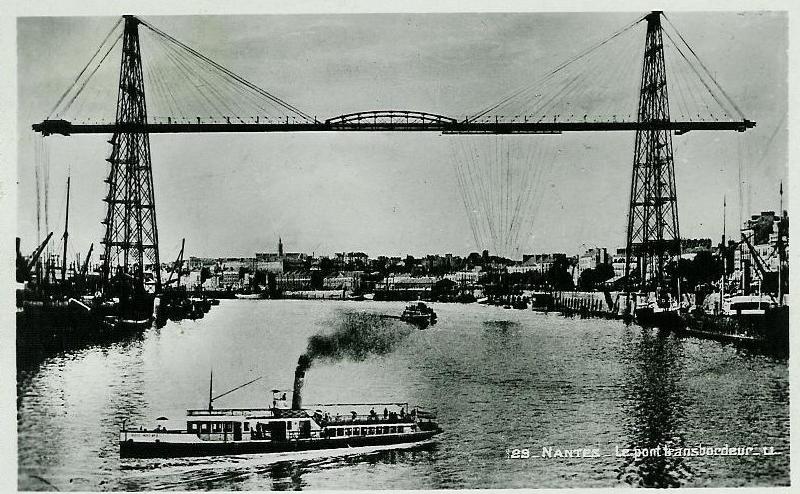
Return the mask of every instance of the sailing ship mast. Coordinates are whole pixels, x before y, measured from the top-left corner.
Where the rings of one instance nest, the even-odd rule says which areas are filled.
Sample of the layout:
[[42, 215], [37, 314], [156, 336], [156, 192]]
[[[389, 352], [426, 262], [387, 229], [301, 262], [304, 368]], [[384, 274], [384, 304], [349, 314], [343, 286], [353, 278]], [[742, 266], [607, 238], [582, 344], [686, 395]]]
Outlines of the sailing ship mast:
[[208, 409], [210, 413], [213, 409], [213, 404], [212, 406], [213, 400], [212, 396], [213, 388], [213, 368], [210, 372], [209, 393]]
[[62, 268], [62, 285], [65, 285], [66, 280], [67, 262], [67, 247], [68, 235], [69, 213], [70, 189], [70, 184], [71, 178], [68, 174], [67, 181], [66, 210], [65, 221], [65, 225], [63, 237], [63, 245]]
[[179, 259], [176, 263], [177, 275], [177, 281], [176, 286], [180, 288], [180, 281], [183, 262], [184, 251], [185, 245], [185, 238], [182, 239], [180, 254], [179, 255]]
[[778, 270], [778, 299], [779, 305], [783, 305], [783, 281], [782, 277], [784, 258], [783, 233], [782, 227], [783, 223], [783, 191], [782, 182], [781, 180], [779, 192], [780, 198], [780, 203], [778, 229], [778, 240], [777, 238], [778, 246], [779, 261]]
[[725, 290], [727, 271], [727, 257], [726, 234], [726, 197], [724, 194], [723, 201], [723, 222], [722, 245], [722, 250], [723, 270], [720, 291], [720, 312], [722, 312], [724, 306]]
[[[165, 284], [167, 286], [174, 282], [177, 282], [176, 286], [179, 287], [180, 283], [181, 269], [183, 264], [183, 260], [185, 243], [185, 238], [183, 238], [178, 256], [173, 264], [173, 268]], [[173, 275], [177, 273], [177, 279], [175, 280], [172, 279]]]

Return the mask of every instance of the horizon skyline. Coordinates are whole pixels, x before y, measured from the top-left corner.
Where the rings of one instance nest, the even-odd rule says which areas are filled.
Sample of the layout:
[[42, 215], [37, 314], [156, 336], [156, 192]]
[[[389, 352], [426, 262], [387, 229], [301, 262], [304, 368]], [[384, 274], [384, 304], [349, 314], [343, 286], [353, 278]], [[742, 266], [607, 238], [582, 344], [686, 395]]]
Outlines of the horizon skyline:
[[[472, 254], [482, 254], [482, 251], [474, 250], [462, 255], [453, 251], [431, 252], [421, 254], [405, 253], [394, 255], [377, 254], [361, 250], [346, 249], [337, 251], [323, 253], [311, 251], [311, 257], [334, 257], [339, 254], [360, 253], [367, 254], [371, 260], [378, 257], [397, 258], [403, 259], [410, 255], [416, 259], [421, 259], [427, 256], [443, 256], [450, 255], [465, 258]], [[609, 255], [619, 250], [624, 250], [626, 246], [615, 246], [611, 247], [596, 245], [577, 251], [524, 252], [522, 256], [563, 254], [569, 257], [580, 256], [591, 249], [606, 249]], [[246, 255], [241, 256], [219, 255], [192, 255], [188, 257], [208, 259], [243, 258], [252, 258], [259, 254], [277, 254], [277, 249], [273, 250], [255, 250], [252, 256]], [[710, 240], [713, 248], [721, 243], [721, 234], [718, 242], [712, 237], [699, 237], [695, 238], [683, 237], [680, 240]], [[308, 251], [295, 251], [287, 250], [284, 242], [284, 256], [291, 254], [300, 254], [309, 255]], [[497, 253], [493, 253], [489, 248], [488, 256], [503, 257]], [[730, 243], [735, 241], [728, 235], [726, 241]], [[512, 260], [522, 260], [515, 258], [506, 258]], [[759, 212], [766, 212], [772, 210], [764, 210]], [[162, 258], [161, 263], [165, 262]]]

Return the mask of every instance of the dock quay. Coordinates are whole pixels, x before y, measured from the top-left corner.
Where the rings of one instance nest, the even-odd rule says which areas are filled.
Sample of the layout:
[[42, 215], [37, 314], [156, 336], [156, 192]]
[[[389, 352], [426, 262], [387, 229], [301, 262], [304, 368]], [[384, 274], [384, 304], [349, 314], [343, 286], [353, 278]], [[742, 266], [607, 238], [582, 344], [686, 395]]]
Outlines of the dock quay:
[[[709, 314], [698, 308], [678, 311], [677, 324], [671, 324], [669, 328], [661, 328], [671, 331], [680, 336], [708, 339], [754, 349], [764, 350], [779, 355], [788, 354], [789, 342], [789, 309], [786, 304], [769, 310], [761, 317], [745, 314]], [[627, 310], [626, 296], [624, 292], [575, 292], [554, 292], [552, 310], [568, 317], [616, 319], [648, 326], [653, 325], [646, 321], [637, 320], [636, 316]], [[636, 305], [636, 293], [630, 305]]]
[[592, 317], [611, 319], [622, 319], [626, 316], [625, 309], [625, 303], [626, 295], [621, 292], [568, 292], [561, 291], [553, 293], [553, 310], [570, 317], [579, 316], [583, 318]]

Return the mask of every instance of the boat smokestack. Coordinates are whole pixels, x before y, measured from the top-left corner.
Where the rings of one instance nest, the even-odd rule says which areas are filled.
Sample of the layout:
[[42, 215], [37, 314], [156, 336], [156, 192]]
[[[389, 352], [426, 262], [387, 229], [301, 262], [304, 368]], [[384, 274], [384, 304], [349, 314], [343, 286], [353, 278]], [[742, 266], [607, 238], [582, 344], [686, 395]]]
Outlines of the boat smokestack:
[[294, 410], [300, 410], [302, 407], [302, 388], [304, 383], [305, 373], [310, 364], [310, 359], [305, 355], [303, 355], [299, 358], [295, 373], [291, 408]]

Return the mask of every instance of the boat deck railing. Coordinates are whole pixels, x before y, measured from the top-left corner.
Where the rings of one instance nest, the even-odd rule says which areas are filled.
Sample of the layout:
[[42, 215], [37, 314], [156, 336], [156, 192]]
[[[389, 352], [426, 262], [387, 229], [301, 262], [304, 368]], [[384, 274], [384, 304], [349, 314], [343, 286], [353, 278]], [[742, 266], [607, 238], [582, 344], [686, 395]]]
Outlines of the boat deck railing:
[[337, 417], [322, 418], [317, 415], [313, 416], [322, 427], [331, 426], [346, 425], [350, 426], [355, 425], [359, 426], [364, 425], [370, 426], [388, 424], [413, 424], [415, 421], [415, 416], [409, 414], [403, 416], [395, 415], [391, 415], [385, 418], [381, 415], [376, 416], [366, 415], [344, 415]]
[[[400, 415], [396, 412], [392, 412], [385, 416], [381, 413], [371, 414], [343, 414], [336, 416], [331, 415], [325, 416], [319, 413], [311, 413], [307, 407], [305, 411], [322, 425], [334, 425], [340, 423], [371, 423], [384, 422], [388, 423], [399, 422], [414, 422], [417, 411], [420, 418], [435, 418], [435, 414], [415, 408], [415, 412]], [[275, 408], [240, 408], [206, 409], [187, 409], [187, 417], [211, 417], [244, 416], [258, 414], [275, 414]], [[360, 404], [323, 404], [309, 405], [314, 406], [326, 407], [333, 406], [364, 405]], [[404, 409], [409, 408], [406, 402], [399, 405]], [[373, 405], [397, 405], [394, 403], [381, 403]]]
[[272, 412], [272, 408], [229, 408], [216, 410], [215, 408], [210, 410], [206, 408], [207, 409], [191, 409], [187, 410], [187, 416], [242, 416], [257, 413]]
[[[163, 428], [159, 429], [157, 428], [151, 429], [141, 428], [129, 428], [125, 427], [120, 429], [120, 433], [133, 434], [168, 434], [172, 435], [177, 434], [190, 434], [190, 432], [182, 429], [169, 429]], [[191, 432], [192, 435], [196, 434], [195, 432]]]

